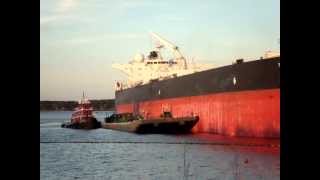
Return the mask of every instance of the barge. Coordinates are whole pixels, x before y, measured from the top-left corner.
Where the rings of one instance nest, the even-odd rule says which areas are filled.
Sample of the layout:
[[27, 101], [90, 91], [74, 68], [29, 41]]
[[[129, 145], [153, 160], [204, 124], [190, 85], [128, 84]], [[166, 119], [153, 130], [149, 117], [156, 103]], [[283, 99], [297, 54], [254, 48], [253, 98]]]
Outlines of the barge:
[[199, 116], [181, 117], [176, 118], [172, 117], [171, 113], [167, 112], [163, 116], [156, 118], [148, 119], [144, 119], [140, 116], [135, 116], [130, 113], [117, 114], [111, 115], [113, 116], [105, 118], [105, 123], [102, 123], [102, 128], [108, 129], [112, 129], [117, 130], [143, 134], [147, 133], [164, 134], [175, 134], [190, 133], [191, 130], [199, 120]]

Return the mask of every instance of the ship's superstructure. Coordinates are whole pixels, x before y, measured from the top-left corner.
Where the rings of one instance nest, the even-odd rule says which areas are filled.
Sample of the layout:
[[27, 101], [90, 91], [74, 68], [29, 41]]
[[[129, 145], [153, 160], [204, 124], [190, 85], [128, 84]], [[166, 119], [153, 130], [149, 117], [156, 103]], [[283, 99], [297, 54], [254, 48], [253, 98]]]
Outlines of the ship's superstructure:
[[[148, 56], [145, 57], [143, 54], [137, 54], [132, 61], [127, 64], [113, 64], [112, 67], [120, 70], [125, 73], [128, 77], [128, 82], [117, 82], [116, 86], [116, 90], [131, 88], [140, 85], [146, 84], [150, 82], [150, 81], [161, 80], [177, 77], [213, 68], [213, 64], [204, 64], [188, 63], [184, 56], [182, 54], [177, 46], [165, 39], [154, 33], [150, 33], [152, 37], [156, 40], [157, 45], [155, 50], [151, 51]], [[163, 48], [169, 49], [173, 53], [173, 58], [169, 59], [163, 59], [161, 52]]]

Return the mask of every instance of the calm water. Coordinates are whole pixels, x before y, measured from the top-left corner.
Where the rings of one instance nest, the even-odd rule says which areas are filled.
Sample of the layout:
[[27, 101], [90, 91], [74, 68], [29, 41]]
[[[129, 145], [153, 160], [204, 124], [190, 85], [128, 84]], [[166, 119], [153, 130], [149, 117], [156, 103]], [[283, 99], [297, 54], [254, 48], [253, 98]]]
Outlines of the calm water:
[[[238, 138], [238, 139], [206, 134], [182, 135], [158, 135], [154, 134], [146, 135], [141, 135], [104, 129], [88, 130], [77, 130], [60, 128], [61, 123], [69, 120], [72, 112], [40, 112], [40, 174], [42, 180], [71, 179], [102, 179], [123, 179], [134, 180], [138, 179], [147, 180], [165, 180], [169, 179], [176, 180], [202, 180], [224, 179], [229, 180], [243, 179], [247, 180], [266, 179], [280, 179], [280, 156], [278, 147], [248, 146], [244, 144], [277, 144], [278, 140], [262, 140]], [[95, 116], [101, 121], [107, 112], [95, 112]], [[222, 145], [231, 143], [239, 145]]]

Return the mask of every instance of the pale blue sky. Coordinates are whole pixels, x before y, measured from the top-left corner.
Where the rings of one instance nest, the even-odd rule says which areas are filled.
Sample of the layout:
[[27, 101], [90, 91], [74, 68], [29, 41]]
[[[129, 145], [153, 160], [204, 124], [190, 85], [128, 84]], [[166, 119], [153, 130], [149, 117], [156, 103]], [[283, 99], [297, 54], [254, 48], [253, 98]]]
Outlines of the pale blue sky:
[[40, 88], [40, 100], [76, 100], [80, 98], [84, 89], [90, 99], [101, 99], [114, 98], [114, 81], [125, 78], [123, 74], [111, 68], [112, 62], [125, 63], [132, 59], [135, 54], [140, 52], [146, 54], [152, 47], [151, 39], [148, 33], [150, 30], [159, 34], [179, 46], [183, 55], [189, 58], [194, 57], [196, 62], [212, 63], [218, 66], [230, 64], [237, 58], [252, 59], [259, 58], [266, 50], [273, 50], [280, 51], [278, 40], [280, 36], [280, 0], [169, 0], [116, 0], [40, 0], [40, 55], [41, 71]]

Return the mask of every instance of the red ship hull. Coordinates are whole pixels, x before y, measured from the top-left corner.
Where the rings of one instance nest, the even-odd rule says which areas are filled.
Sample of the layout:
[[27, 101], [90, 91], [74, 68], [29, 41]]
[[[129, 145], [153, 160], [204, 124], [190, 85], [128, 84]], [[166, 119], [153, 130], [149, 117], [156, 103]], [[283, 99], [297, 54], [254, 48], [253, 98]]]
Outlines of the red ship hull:
[[[158, 117], [164, 107], [170, 105], [171, 109], [173, 115], [178, 117], [193, 114], [198, 115], [200, 120], [196, 126], [191, 130], [194, 132], [198, 132], [215, 133], [233, 136], [269, 137], [280, 137], [280, 89], [272, 89], [268, 90], [259, 90], [223, 93], [186, 97], [165, 99], [149, 101], [139, 103], [139, 113], [149, 112], [148, 117]], [[134, 104], [123, 104], [115, 106], [118, 113], [130, 112], [134, 112]]]

